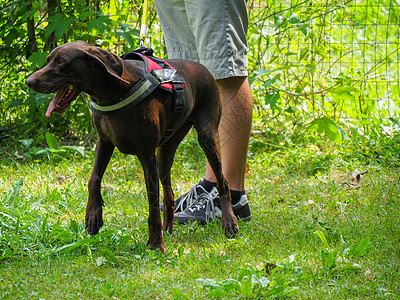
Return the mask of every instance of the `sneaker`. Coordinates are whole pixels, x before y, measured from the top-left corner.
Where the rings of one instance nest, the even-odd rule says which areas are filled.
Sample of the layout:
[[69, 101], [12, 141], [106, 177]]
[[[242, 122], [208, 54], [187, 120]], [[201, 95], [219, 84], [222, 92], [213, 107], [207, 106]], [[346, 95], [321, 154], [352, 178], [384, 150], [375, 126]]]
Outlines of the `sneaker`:
[[251, 216], [250, 207], [248, 201], [247, 195], [245, 194], [243, 194], [240, 199], [239, 202], [231, 206], [236, 217], [244, 221], [249, 221], [251, 220]]
[[216, 188], [214, 188], [208, 193], [204, 193], [200, 194], [195, 202], [182, 211], [175, 212], [174, 217], [174, 221], [180, 224], [185, 224], [189, 221], [198, 221], [198, 223], [203, 225], [208, 223], [211, 220], [215, 218], [219, 218], [222, 216], [222, 212], [220, 208], [218, 192]]
[[[217, 189], [213, 188], [210, 193], [204, 193], [200, 195], [195, 203], [188, 207], [183, 211], [174, 213], [174, 221], [180, 224], [185, 224], [189, 221], [197, 221], [198, 223], [203, 225], [208, 223], [211, 220], [217, 218], [221, 218], [222, 212], [220, 206], [219, 198]], [[236, 217], [245, 221], [249, 221], [251, 218], [250, 208], [248, 202], [246, 194], [243, 194], [240, 199], [239, 202], [232, 206], [233, 211]]]
[[[175, 213], [182, 212], [188, 207], [198, 202], [199, 197], [204, 194], [209, 194], [209, 193], [201, 184], [204, 179], [201, 179], [197, 184], [193, 185], [191, 189], [186, 193], [182, 195], [177, 199], [176, 199], [174, 204], [175, 208]], [[160, 203], [160, 206], [162, 212], [163, 210], [163, 203]]]

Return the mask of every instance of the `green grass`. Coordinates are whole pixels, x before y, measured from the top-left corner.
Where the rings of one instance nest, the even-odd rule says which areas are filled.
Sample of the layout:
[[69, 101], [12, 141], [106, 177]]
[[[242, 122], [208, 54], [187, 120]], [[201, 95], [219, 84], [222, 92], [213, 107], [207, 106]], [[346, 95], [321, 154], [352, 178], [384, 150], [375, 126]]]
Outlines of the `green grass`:
[[[259, 149], [250, 152], [247, 184], [253, 217], [251, 222], [239, 222], [240, 231], [236, 238], [226, 240], [217, 221], [205, 226], [194, 224], [174, 227], [173, 235], [164, 234], [168, 252], [150, 251], [146, 245], [148, 208], [142, 171], [136, 158], [115, 153], [103, 181], [105, 205], [104, 213], [105, 225], [98, 235], [91, 237], [86, 234], [83, 225], [87, 192], [87, 182], [91, 171], [93, 156], [90, 152], [85, 158], [72, 153], [68, 159], [55, 153], [50, 160], [20, 160], [13, 155], [14, 150], [1, 158], [0, 175], [0, 298], [5, 299], [133, 299], [156, 298], [170, 299], [239, 298], [284, 298], [331, 299], [368, 298], [400, 299], [400, 234], [399, 173], [394, 169], [378, 166], [363, 166], [353, 161], [342, 162], [340, 157], [329, 154], [322, 169], [318, 167], [324, 156], [317, 155], [310, 150], [295, 150], [280, 154], [264, 153]], [[183, 193], [203, 174], [204, 160], [192, 136], [179, 148], [173, 170], [173, 180], [176, 195]], [[359, 189], [348, 189], [341, 184], [355, 168], [368, 171]]]

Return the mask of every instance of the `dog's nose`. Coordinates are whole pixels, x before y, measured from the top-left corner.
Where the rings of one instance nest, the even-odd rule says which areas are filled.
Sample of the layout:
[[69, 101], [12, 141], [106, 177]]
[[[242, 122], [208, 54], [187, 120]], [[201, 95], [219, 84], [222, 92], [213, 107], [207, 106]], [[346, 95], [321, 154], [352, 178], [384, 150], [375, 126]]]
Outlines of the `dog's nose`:
[[32, 75], [30, 76], [26, 79], [26, 84], [29, 86], [27, 87], [34, 88], [37, 84], [37, 78], [36, 80], [35, 76]]

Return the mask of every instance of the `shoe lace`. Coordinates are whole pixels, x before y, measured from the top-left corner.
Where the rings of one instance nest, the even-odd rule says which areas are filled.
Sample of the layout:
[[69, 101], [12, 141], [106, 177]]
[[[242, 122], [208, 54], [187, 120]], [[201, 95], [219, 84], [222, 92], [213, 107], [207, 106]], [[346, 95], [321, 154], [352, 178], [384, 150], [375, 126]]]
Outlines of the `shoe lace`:
[[189, 207], [188, 208], [192, 213], [196, 211], [200, 211], [205, 209], [205, 212], [206, 222], [211, 219], [215, 218], [215, 208], [214, 199], [219, 195], [211, 192], [209, 194], [208, 192], [202, 194], [198, 196], [197, 201], [196, 201]]
[[[202, 189], [204, 189], [201, 185], [197, 184], [196, 184], [192, 186], [192, 187], [183, 197], [175, 209], [175, 211], [179, 211], [184, 210], [180, 208], [186, 207], [187, 208], [199, 202], [199, 198], [200, 200], [204, 194], [207, 194], [207, 192], [203, 193], [199, 195], [197, 191], [197, 189], [198, 187]], [[185, 207], [184, 205], [185, 203]]]

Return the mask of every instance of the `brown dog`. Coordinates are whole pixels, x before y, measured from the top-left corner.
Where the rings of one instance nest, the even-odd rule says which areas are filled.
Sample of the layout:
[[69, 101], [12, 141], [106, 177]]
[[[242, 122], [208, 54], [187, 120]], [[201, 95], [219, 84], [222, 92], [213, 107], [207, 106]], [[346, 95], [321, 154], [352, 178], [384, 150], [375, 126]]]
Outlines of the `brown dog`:
[[[149, 203], [149, 236], [148, 243], [152, 249], [166, 250], [161, 230], [172, 232], [174, 212], [174, 197], [171, 186], [170, 172], [176, 150], [181, 141], [193, 125], [198, 133], [198, 140], [216, 176], [222, 212], [221, 223], [227, 237], [234, 236], [238, 229], [237, 220], [232, 210], [230, 193], [228, 185], [222, 174], [218, 129], [221, 113], [221, 106], [216, 82], [205, 67], [195, 62], [184, 60], [167, 60], [185, 81], [184, 93], [186, 104], [178, 118], [177, 125], [168, 139], [164, 139], [170, 121], [173, 116], [174, 94], [161, 87], [156, 88], [138, 104], [124, 111], [113, 114], [103, 114], [93, 111], [92, 120], [99, 136], [96, 149], [94, 166], [88, 186], [89, 193], [86, 211], [86, 226], [89, 234], [96, 234], [103, 224], [102, 211], [103, 200], [100, 191], [102, 178], [115, 147], [123, 153], [136, 155], [143, 166]], [[82, 90], [90, 95], [95, 105], [108, 106], [119, 102], [145, 75], [144, 62], [136, 60], [124, 60], [100, 48], [81, 41], [77, 41], [60, 46], [53, 50], [48, 57], [46, 66], [33, 74], [26, 81], [28, 86], [39, 93], [58, 93], [49, 105], [46, 115], [50, 116], [53, 111], [62, 113], [78, 95]], [[161, 222], [159, 200], [159, 180], [161, 180], [164, 194], [164, 221], [162, 226]]]

